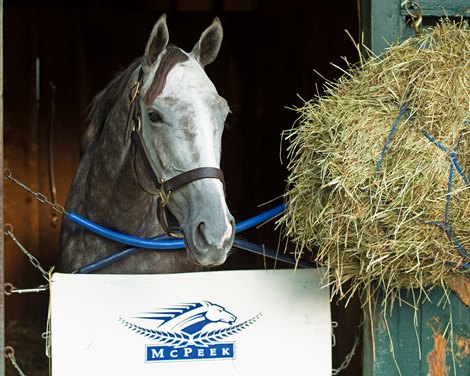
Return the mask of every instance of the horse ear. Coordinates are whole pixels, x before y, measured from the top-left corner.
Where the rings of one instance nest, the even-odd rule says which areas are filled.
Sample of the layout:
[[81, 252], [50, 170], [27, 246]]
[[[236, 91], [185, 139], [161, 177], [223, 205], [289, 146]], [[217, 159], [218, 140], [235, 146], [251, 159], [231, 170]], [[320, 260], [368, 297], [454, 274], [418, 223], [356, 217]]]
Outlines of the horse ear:
[[153, 28], [146, 46], [144, 58], [143, 63], [143, 68], [148, 67], [155, 63], [160, 55], [165, 49], [169, 41], [169, 36], [168, 29], [166, 21], [166, 14], [163, 14], [158, 20], [155, 24]]
[[203, 67], [208, 64], [212, 63], [217, 56], [222, 42], [223, 36], [223, 31], [222, 26], [220, 20], [216, 17], [213, 21], [211, 25], [203, 32], [199, 40], [194, 47], [191, 53], [199, 62]]

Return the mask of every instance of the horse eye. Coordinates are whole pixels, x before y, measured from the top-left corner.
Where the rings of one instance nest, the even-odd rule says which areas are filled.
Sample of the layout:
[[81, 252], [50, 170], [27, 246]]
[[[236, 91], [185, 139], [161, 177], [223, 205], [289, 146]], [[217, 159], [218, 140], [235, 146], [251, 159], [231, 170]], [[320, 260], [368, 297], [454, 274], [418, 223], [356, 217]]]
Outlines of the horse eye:
[[152, 111], [148, 113], [148, 118], [149, 116], [150, 121], [154, 123], [163, 122], [163, 120], [160, 114], [156, 111]]

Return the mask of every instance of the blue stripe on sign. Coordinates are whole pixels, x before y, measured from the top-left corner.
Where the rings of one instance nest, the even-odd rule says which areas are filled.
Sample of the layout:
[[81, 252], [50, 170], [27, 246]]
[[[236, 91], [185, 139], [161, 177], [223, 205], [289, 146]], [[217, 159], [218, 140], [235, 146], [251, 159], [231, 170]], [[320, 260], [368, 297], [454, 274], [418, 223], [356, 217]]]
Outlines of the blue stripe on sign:
[[193, 345], [189, 345], [184, 347], [167, 346], [147, 345], [146, 348], [146, 362], [171, 361], [194, 360], [223, 359], [234, 359], [234, 343], [216, 343], [205, 347]]

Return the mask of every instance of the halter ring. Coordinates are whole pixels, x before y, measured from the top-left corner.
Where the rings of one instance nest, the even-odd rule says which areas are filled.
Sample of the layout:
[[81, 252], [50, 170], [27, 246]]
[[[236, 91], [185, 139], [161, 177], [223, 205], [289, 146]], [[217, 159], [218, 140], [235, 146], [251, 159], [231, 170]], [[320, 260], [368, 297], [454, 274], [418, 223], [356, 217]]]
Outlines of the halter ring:
[[136, 118], [137, 118], [137, 127], [136, 125], [134, 130], [138, 133], [140, 133], [141, 129], [141, 116], [138, 115]]

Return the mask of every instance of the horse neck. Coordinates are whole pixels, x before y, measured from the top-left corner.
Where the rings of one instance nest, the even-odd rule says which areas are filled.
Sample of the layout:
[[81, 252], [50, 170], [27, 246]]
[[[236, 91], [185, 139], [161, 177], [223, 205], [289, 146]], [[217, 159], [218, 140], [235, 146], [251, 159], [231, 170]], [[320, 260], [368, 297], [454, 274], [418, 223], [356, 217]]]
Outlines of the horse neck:
[[134, 168], [134, 150], [129, 140], [124, 144], [125, 131], [129, 107], [127, 96], [123, 96], [110, 113], [100, 136], [90, 152], [93, 153], [86, 182], [85, 193], [86, 210], [96, 220], [107, 225], [141, 236], [152, 236], [162, 232], [157, 220], [156, 205], [156, 198], [143, 190], [137, 179]]

